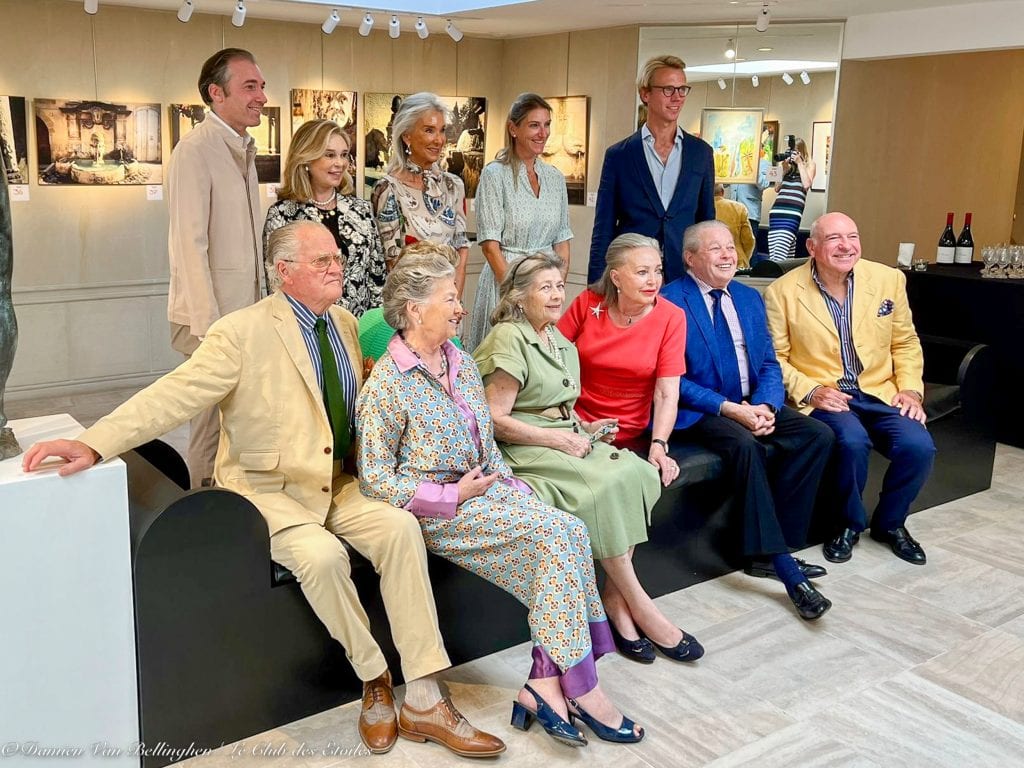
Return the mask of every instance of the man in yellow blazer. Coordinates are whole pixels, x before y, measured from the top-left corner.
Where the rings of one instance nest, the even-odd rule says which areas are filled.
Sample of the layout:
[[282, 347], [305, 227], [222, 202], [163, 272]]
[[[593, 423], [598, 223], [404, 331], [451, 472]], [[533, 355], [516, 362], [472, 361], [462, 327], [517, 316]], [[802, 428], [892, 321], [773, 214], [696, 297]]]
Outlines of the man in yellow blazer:
[[904, 526], [909, 508], [930, 474], [936, 448], [926, 428], [923, 406], [923, 357], [907, 299], [904, 274], [880, 263], [860, 260], [861, 248], [856, 223], [843, 213], [828, 213], [813, 223], [808, 241], [809, 262], [773, 282], [765, 293], [768, 321], [789, 399], [794, 405], [830, 426], [836, 432], [837, 488], [845, 519], [844, 529], [824, 546], [824, 558], [836, 563], [849, 560], [868, 519], [862, 496], [866, 481], [868, 457], [873, 446], [891, 460], [871, 522], [871, 537], [888, 544], [897, 556], [913, 564], [925, 564], [925, 552]]
[[737, 254], [737, 268], [742, 269], [749, 268], [751, 259], [754, 252], [756, 243], [747, 208], [744, 204], [725, 198], [725, 186], [720, 183], [716, 183], [714, 188], [715, 218], [726, 225], [732, 234]]
[[[501, 740], [472, 728], [440, 692], [434, 674], [450, 665], [437, 624], [422, 535], [413, 514], [361, 496], [357, 480], [342, 467], [362, 371], [357, 319], [334, 303], [342, 291], [342, 262], [332, 235], [319, 222], [295, 222], [273, 232], [267, 246], [279, 290], [256, 304], [226, 315], [212, 325], [202, 343], [185, 363], [124, 403], [73, 441], [60, 440], [38, 443], [25, 453], [24, 470], [35, 471], [49, 455], [66, 459], [60, 475], [70, 475], [163, 434], [185, 422], [202, 409], [219, 405], [222, 427], [214, 473], [217, 485], [245, 496], [262, 512], [269, 528], [272, 559], [291, 569], [318, 617], [344, 649], [358, 676], [364, 681], [363, 709], [359, 721], [360, 738], [373, 753], [387, 752], [398, 736], [390, 675], [350, 577], [350, 565], [339, 535], [371, 561], [381, 577], [381, 591], [408, 688], [402, 716], [412, 724], [406, 736], [437, 741], [464, 756], [490, 756], [505, 750]], [[323, 392], [339, 381], [349, 422], [333, 430]], [[330, 378], [329, 358], [335, 360], [334, 378]]]

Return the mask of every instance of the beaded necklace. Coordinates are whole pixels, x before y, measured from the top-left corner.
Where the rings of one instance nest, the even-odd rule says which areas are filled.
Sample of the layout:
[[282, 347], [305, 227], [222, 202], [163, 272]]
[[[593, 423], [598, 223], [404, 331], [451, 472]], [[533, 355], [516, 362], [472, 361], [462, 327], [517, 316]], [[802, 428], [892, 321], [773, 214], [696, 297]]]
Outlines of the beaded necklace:
[[566, 377], [563, 381], [563, 385], [572, 389], [577, 389], [577, 385], [573, 377], [569, 371], [561, 351], [557, 345], [553, 329], [551, 325], [545, 326], [545, 334], [550, 353], [561, 369]]

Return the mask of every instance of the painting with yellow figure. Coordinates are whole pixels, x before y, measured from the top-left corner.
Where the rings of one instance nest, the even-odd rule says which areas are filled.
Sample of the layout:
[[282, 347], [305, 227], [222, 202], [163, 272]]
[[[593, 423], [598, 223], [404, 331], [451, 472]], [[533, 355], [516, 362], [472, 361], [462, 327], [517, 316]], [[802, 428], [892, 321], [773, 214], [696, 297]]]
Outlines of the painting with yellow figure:
[[713, 148], [716, 181], [722, 183], [756, 183], [763, 116], [763, 109], [741, 109], [715, 108], [702, 110], [701, 135]]

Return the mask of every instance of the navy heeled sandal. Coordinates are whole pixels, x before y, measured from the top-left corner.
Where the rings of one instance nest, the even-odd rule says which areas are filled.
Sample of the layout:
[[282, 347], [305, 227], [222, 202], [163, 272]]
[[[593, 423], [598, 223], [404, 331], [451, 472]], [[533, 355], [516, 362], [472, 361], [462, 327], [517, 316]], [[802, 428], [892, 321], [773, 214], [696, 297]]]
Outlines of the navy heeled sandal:
[[570, 720], [574, 722], [577, 717], [581, 720], [602, 740], [617, 743], [637, 743], [644, 738], [645, 732], [643, 728], [639, 728], [639, 733], [635, 733], [636, 723], [623, 714], [621, 725], [616, 729], [602, 723], [587, 713], [574, 698], [567, 700], [577, 712], [570, 714]]
[[572, 747], [579, 747], [587, 745], [587, 739], [578, 728], [565, 720], [547, 704], [545, 700], [536, 693], [529, 684], [524, 684], [524, 689], [533, 696], [536, 702], [536, 711], [531, 711], [517, 700], [513, 702], [511, 725], [520, 730], [527, 731], [531, 726], [536, 719], [547, 733], [557, 741]]

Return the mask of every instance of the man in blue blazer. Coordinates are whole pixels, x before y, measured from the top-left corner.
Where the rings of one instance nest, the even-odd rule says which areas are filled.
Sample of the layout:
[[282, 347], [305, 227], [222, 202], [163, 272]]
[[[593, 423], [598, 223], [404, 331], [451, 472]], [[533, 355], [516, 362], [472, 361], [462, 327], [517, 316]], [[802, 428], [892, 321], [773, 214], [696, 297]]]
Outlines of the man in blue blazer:
[[664, 287], [661, 295], [684, 309], [687, 316], [686, 371], [681, 380], [679, 406], [676, 428], [686, 440], [699, 443], [720, 455], [730, 473], [743, 512], [743, 553], [750, 558], [747, 574], [780, 578], [801, 617], [816, 620], [832, 606], [807, 580], [825, 575], [825, 568], [792, 558], [789, 550], [804, 547], [817, 490], [834, 442], [830, 429], [784, 405], [785, 393], [780, 369], [769, 334], [764, 303], [757, 290], [733, 281], [737, 265], [736, 249], [729, 229], [722, 222], [710, 221], [690, 226], [684, 234], [683, 257], [688, 273]]
[[598, 194], [591, 244], [588, 280], [593, 284], [604, 272], [607, 246], [617, 236], [627, 231], [657, 238], [665, 257], [665, 280], [670, 281], [682, 276], [683, 269], [678, 257], [681, 252], [683, 231], [693, 223], [715, 219], [713, 151], [707, 143], [684, 132], [676, 124], [688, 90], [683, 61], [673, 56], [658, 56], [646, 62], [638, 78], [639, 95], [647, 109], [647, 120], [640, 130], [606, 150]]

